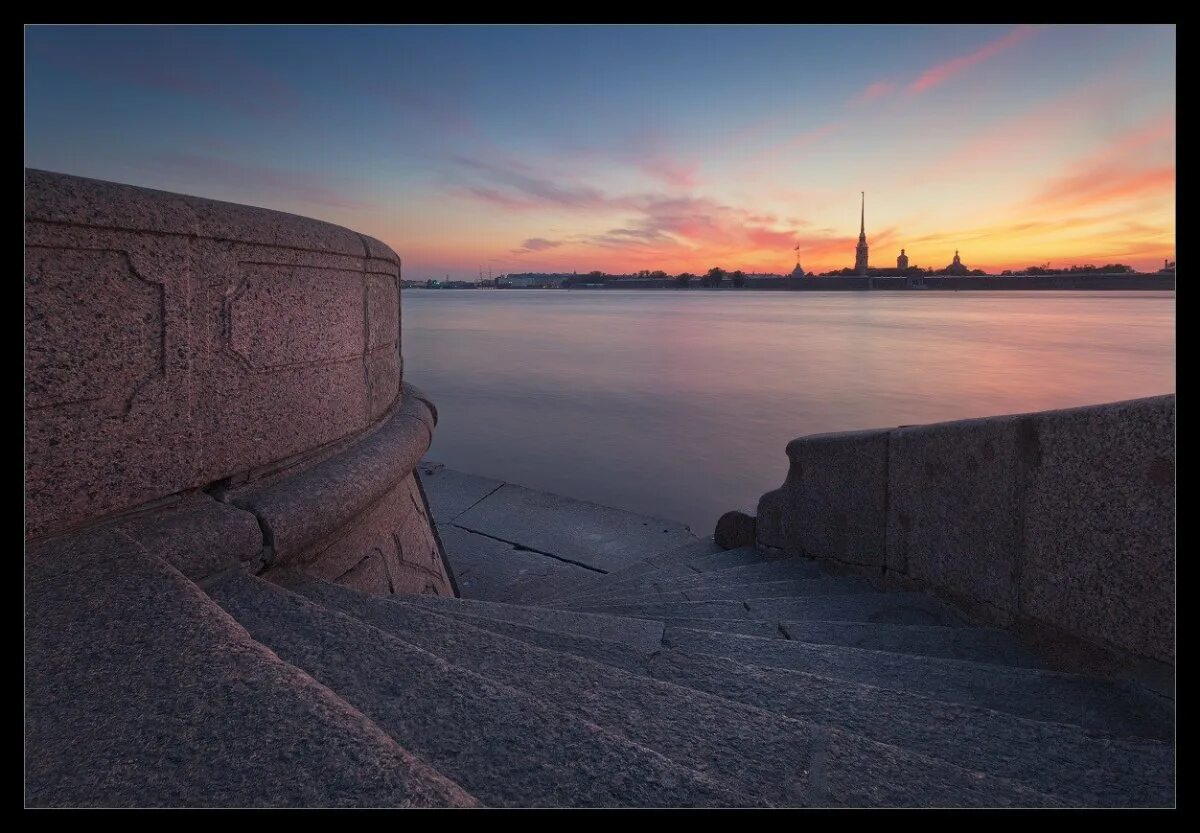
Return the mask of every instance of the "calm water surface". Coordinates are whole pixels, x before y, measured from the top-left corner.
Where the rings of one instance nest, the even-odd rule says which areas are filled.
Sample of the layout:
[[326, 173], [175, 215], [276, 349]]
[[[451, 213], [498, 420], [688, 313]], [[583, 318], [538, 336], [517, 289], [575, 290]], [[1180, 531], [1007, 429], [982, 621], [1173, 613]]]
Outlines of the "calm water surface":
[[497, 291], [414, 290], [403, 293], [405, 379], [429, 392], [441, 418], [428, 457], [464, 471], [688, 523], [699, 535], [709, 534], [721, 512], [754, 507], [761, 493], [780, 486], [787, 471], [786, 442], [804, 434], [919, 423], [1089, 404], [1174, 392], [1175, 293], [1059, 292], [842, 292], [820, 293], [505, 290]]

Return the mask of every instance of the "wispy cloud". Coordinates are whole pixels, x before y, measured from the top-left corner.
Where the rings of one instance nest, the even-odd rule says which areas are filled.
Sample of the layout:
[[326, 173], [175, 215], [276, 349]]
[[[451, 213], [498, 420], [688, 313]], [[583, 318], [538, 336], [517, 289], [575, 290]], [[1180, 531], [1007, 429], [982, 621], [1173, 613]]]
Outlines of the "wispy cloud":
[[896, 82], [883, 80], [873, 83], [869, 85], [847, 102], [847, 106], [853, 108], [866, 104], [886, 96], [898, 88]]
[[194, 154], [164, 154], [147, 159], [148, 165], [161, 173], [189, 178], [249, 192], [282, 202], [293, 202], [340, 209], [369, 210], [378, 208], [373, 204], [337, 190], [305, 173], [273, 170], [257, 165], [249, 166], [224, 158]]
[[1029, 26], [1019, 26], [1012, 31], [970, 53], [933, 66], [925, 71], [907, 87], [908, 92], [914, 94], [924, 92], [942, 84], [966, 70], [1005, 52], [1030, 38], [1039, 31], [1037, 27]]
[[530, 238], [523, 241], [520, 248], [509, 250], [514, 254], [527, 254], [527, 253], [544, 251], [548, 249], [556, 248], [562, 245], [562, 241], [551, 240], [543, 238]]

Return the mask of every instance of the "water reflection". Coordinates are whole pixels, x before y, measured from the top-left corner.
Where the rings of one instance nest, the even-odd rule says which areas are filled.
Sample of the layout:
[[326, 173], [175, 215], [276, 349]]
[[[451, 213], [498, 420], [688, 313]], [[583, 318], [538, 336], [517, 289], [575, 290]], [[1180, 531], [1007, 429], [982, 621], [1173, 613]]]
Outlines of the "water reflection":
[[721, 511], [752, 507], [760, 494], [779, 485], [786, 471], [785, 444], [803, 434], [917, 423], [1095, 403], [1174, 392], [1175, 293], [1048, 292], [770, 293], [611, 291], [416, 291], [404, 292], [402, 332], [406, 379], [428, 391], [438, 406], [440, 419], [430, 457], [457, 468], [583, 499], [685, 521], [700, 534], [709, 534]]

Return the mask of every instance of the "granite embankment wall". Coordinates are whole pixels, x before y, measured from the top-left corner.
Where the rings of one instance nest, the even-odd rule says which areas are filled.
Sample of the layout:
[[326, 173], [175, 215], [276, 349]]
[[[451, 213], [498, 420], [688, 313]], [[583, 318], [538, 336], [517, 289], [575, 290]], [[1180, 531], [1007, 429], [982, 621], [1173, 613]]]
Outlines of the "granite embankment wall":
[[385, 244], [341, 227], [285, 213], [29, 169], [26, 173], [25, 280], [26, 400], [26, 537], [35, 545], [99, 524], [114, 524], [195, 578], [239, 562], [300, 565], [330, 579], [372, 592], [453, 592], [414, 470], [431, 440], [436, 415], [431, 403], [403, 382], [400, 343], [400, 260]]
[[935, 424], [802, 437], [788, 444], [789, 470], [784, 486], [763, 496], [758, 506], [757, 539], [761, 549], [836, 561], [889, 587], [927, 590], [953, 602], [977, 621], [1014, 627], [1066, 655], [1093, 654], [1115, 669], [1175, 665], [1175, 395], [1171, 395], [1087, 407]]

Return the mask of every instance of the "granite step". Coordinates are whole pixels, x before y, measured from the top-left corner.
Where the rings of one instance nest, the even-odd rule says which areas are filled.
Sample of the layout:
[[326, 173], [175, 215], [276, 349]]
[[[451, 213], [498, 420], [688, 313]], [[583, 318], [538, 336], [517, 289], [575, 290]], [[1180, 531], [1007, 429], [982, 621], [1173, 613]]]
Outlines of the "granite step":
[[679, 589], [666, 588], [634, 595], [597, 596], [579, 600], [547, 603], [546, 606], [567, 609], [598, 605], [635, 605], [654, 602], [736, 600], [767, 597], [799, 597], [819, 595], [841, 595], [876, 592], [870, 585], [860, 580], [834, 577], [823, 577], [811, 579], [772, 581], [738, 584], [704, 585]]
[[1077, 675], [935, 657], [753, 637], [742, 635], [672, 628], [663, 643], [670, 650], [737, 658], [739, 662], [764, 667], [803, 671], [889, 689], [920, 694], [946, 702], [966, 703], [1036, 720], [1052, 721], [1134, 736], [1154, 736], [1170, 719], [1158, 700], [1128, 688]]
[[501, 807], [652, 807], [735, 806], [751, 803], [706, 777], [628, 739], [563, 711], [560, 707], [466, 669], [366, 623], [314, 603], [283, 588], [254, 577], [237, 575], [216, 582], [208, 592], [263, 645], [314, 677], [373, 720], [392, 737], [454, 779], [487, 805]]
[[754, 619], [774, 622], [807, 620], [830, 621], [853, 621], [895, 624], [960, 625], [963, 619], [945, 605], [923, 593], [891, 593], [837, 594], [797, 597], [760, 598], [743, 600], [716, 600], [685, 602], [648, 602], [636, 604], [610, 604], [603, 601], [581, 605], [573, 610], [617, 616], [651, 619], [689, 618]]
[[651, 590], [752, 583], [760, 581], [801, 580], [825, 577], [826, 573], [813, 561], [794, 559], [771, 559], [698, 572], [679, 564], [666, 568], [657, 568], [650, 572], [626, 580], [614, 581], [613, 573], [596, 582], [592, 590], [555, 599], [573, 601], [584, 598], [608, 596], [618, 592], [628, 595], [643, 589]]
[[1042, 665], [1036, 656], [1008, 632], [992, 628], [878, 624], [872, 623], [825, 621], [795, 621], [780, 623], [779, 630], [787, 639], [807, 643], [843, 646], [1015, 666], [1036, 668]]
[[1175, 751], [1169, 741], [1173, 734], [1157, 724], [1137, 727], [1134, 738], [1112, 733], [1122, 726], [1085, 730], [1076, 725], [1027, 719], [983, 707], [941, 701], [907, 691], [896, 691], [800, 671], [751, 666], [729, 658], [667, 650], [648, 658], [644, 671], [657, 678], [792, 717], [841, 728], [858, 735], [917, 752], [975, 770], [1037, 786], [1042, 791], [1089, 807], [1169, 807], [1174, 805]]
[[938, 700], [912, 692], [892, 690], [806, 672], [748, 665], [729, 658], [669, 650], [644, 652], [618, 643], [473, 617], [459, 621], [557, 652], [569, 653], [636, 674], [646, 675], [797, 719], [840, 728], [889, 745], [904, 748], [972, 770], [1033, 784], [1043, 791], [1088, 806], [1169, 806], [1173, 805], [1174, 751], [1171, 745], [1144, 738], [1170, 739], [1172, 733], [1156, 723], [1141, 727], [1134, 737], [1114, 735], [1109, 726], [1086, 729], [1069, 724], [1027, 719], [988, 708]]
[[441, 598], [430, 596], [412, 596], [397, 599], [397, 603], [423, 607], [455, 617], [501, 621], [566, 634], [583, 636], [626, 645], [642, 651], [651, 651], [660, 649], [663, 630], [663, 623], [641, 618], [601, 615], [585, 612], [464, 599]]
[[194, 583], [126, 536], [108, 531], [70, 536], [29, 548], [25, 564], [25, 802], [30, 807], [362, 807], [473, 806], [477, 802], [467, 791], [401, 745], [360, 712], [306, 674], [256, 642]]
[[545, 649], [479, 629], [426, 610], [366, 596], [335, 586], [311, 581], [291, 587], [321, 605], [338, 610], [498, 682], [519, 689], [657, 751], [679, 765], [701, 772], [739, 794], [756, 796], [775, 806], [1052, 806], [1060, 802], [1029, 787], [977, 773], [807, 721], [801, 721], [579, 657]]

